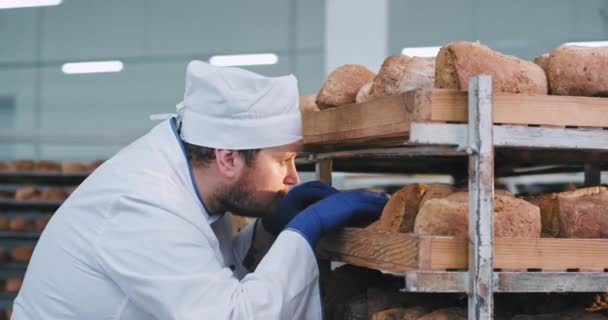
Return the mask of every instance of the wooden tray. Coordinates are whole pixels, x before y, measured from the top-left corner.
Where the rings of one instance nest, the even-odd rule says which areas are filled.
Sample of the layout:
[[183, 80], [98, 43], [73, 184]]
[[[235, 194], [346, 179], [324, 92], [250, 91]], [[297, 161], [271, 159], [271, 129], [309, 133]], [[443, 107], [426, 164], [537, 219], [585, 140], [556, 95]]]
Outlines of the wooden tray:
[[[414, 90], [398, 96], [393, 96], [359, 104], [352, 104], [310, 113], [303, 113], [303, 128], [304, 144], [309, 145], [348, 143], [366, 143], [379, 140], [387, 141], [396, 140], [407, 141], [411, 122], [438, 122], [461, 123], [467, 121], [467, 91], [437, 90]], [[503, 124], [608, 128], [608, 99], [604, 98], [540, 95], [506, 94], [494, 94], [493, 99], [494, 124]]]
[[[463, 269], [468, 268], [468, 239], [439, 236], [424, 236], [413, 234], [387, 233], [354, 228], [346, 228], [338, 232], [324, 237], [317, 248], [319, 255], [330, 259], [364, 267], [398, 273], [413, 271], [439, 271]], [[494, 238], [494, 268], [502, 270], [529, 271], [605, 271], [608, 267], [608, 239], [567, 239], [545, 238]]]

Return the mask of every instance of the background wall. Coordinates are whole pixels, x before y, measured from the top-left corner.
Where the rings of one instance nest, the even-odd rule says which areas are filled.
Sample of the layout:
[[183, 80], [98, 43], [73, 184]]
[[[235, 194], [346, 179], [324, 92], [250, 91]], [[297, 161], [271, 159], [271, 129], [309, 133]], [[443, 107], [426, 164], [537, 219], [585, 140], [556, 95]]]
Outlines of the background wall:
[[[385, 0], [380, 3], [371, 1], [303, 0], [214, 1], [186, 0], [178, 1], [138, 0], [120, 1], [66, 0], [57, 7], [0, 10], [0, 132], [32, 137], [29, 143], [0, 143], [0, 160], [31, 158], [87, 160], [108, 157], [155, 124], [147, 118], [149, 114], [172, 112], [183, 91], [185, 65], [192, 59], [206, 59], [215, 54], [275, 52], [279, 57], [278, 65], [249, 67], [249, 69], [267, 75], [295, 74], [299, 79], [301, 94], [314, 93], [320, 86], [327, 71], [340, 62], [381, 63], [383, 54], [397, 53], [405, 46], [437, 46], [452, 40], [478, 40], [498, 50], [530, 59], [565, 41], [608, 40], [608, 1], [592, 0], [512, 0]], [[67, 61], [119, 59], [126, 65], [121, 73], [69, 75], [61, 73], [61, 65]], [[39, 143], [36, 136], [51, 138], [62, 134], [90, 136], [96, 143]], [[383, 48], [370, 50], [369, 45]]]

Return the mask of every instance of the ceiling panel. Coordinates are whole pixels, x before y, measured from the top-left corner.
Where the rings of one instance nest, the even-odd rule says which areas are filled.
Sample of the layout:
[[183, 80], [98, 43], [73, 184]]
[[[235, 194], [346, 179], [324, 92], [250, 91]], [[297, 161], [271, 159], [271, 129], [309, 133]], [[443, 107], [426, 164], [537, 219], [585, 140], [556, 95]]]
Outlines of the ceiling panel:
[[44, 33], [42, 55], [44, 60], [73, 60], [110, 59], [114, 57], [133, 56], [139, 56], [143, 54], [144, 16], [144, 0], [132, 0], [128, 1], [114, 0], [95, 1], [91, 0], [66, 0], [60, 6], [49, 8], [45, 13], [43, 20]]
[[195, 0], [181, 1], [179, 5], [172, 1], [156, 0], [146, 1], [145, 14], [145, 53], [168, 55], [184, 54], [193, 55], [203, 55], [213, 53], [226, 54], [275, 51], [287, 51], [288, 47], [289, 26], [289, 1], [275, 0], [246, 1], [230, 0], [212, 2]]
[[6, 63], [25, 62], [30, 63], [35, 61], [37, 55], [36, 46], [36, 25], [38, 9], [27, 8], [29, 9], [11, 10], [0, 10], [0, 63]]

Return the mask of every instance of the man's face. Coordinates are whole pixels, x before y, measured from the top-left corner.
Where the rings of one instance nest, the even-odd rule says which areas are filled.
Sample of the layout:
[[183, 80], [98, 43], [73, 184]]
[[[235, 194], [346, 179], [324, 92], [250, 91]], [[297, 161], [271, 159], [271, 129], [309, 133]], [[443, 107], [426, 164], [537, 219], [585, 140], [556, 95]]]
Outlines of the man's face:
[[219, 204], [228, 211], [241, 215], [251, 217], [260, 217], [273, 214], [277, 211], [280, 199], [287, 193], [289, 186], [297, 184], [299, 180], [294, 161], [297, 154], [301, 149], [301, 143], [294, 143], [287, 145], [264, 149], [258, 152], [250, 166], [245, 166], [236, 182], [223, 189], [218, 196]]

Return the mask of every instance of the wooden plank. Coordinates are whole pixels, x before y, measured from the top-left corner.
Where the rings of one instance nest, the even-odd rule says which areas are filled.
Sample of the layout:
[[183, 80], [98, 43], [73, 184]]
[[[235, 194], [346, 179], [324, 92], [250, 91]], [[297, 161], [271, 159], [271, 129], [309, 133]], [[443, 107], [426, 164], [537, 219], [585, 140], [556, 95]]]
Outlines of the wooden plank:
[[[545, 293], [554, 292], [600, 292], [605, 291], [608, 286], [608, 272], [598, 273], [554, 272], [540, 273], [542, 272], [494, 272], [494, 286], [493, 291], [505, 293], [512, 292], [541, 292]], [[405, 286], [404, 291], [411, 292], [467, 292], [468, 284], [468, 272], [451, 272], [439, 271], [425, 272], [414, 271], [405, 273]]]
[[[589, 129], [548, 128], [538, 127], [495, 125], [493, 127], [493, 142], [496, 147], [520, 147], [562, 149], [595, 150], [608, 150], [608, 135], [606, 130]], [[464, 124], [426, 123], [415, 122], [411, 124], [410, 142], [421, 144], [454, 145], [465, 147], [468, 141], [467, 135], [468, 125]]]
[[420, 272], [415, 271], [405, 273], [405, 291], [410, 292], [427, 292], [431, 293], [436, 292], [452, 293], [459, 292], [466, 292], [469, 285], [468, 274], [467, 272], [450, 272], [440, 271]]
[[[412, 234], [387, 233], [354, 228], [347, 228], [324, 237], [317, 248], [339, 261], [375, 269], [379, 269], [398, 273], [415, 270], [427, 270], [466, 269], [468, 265], [468, 239], [439, 236], [424, 236]], [[553, 270], [580, 269], [608, 269], [608, 239], [567, 239], [545, 238], [501, 238], [494, 238], [494, 256], [493, 267], [503, 269], [530, 269]]]
[[[605, 98], [541, 95], [512, 94], [498, 93], [493, 95], [493, 119], [495, 123], [547, 125], [561, 126], [608, 127], [608, 116], [605, 111], [608, 106], [608, 102]], [[433, 90], [429, 98], [416, 100], [417, 108], [426, 110], [416, 115], [423, 115], [412, 120], [419, 120], [461, 122], [467, 121], [467, 93], [463, 92], [443, 90]]]
[[495, 274], [495, 292], [592, 292], [600, 292], [605, 291], [608, 286], [608, 273], [602, 272], [591, 272], [587, 273], [571, 272], [561, 273], [563, 272], [551, 273], [529, 272], [501, 272]]
[[341, 232], [328, 235], [322, 238], [317, 248], [323, 256], [328, 256], [339, 261], [363, 267], [400, 273], [417, 269], [418, 263], [418, 246], [419, 238], [413, 234], [392, 233], [376, 232], [363, 229], [347, 228]]
[[[468, 118], [467, 105], [467, 91], [436, 90], [414, 90], [398, 96], [388, 97], [360, 104], [352, 104], [310, 113], [302, 114], [304, 141], [305, 145], [352, 142], [368, 143], [372, 141], [399, 138], [406, 140], [411, 122], [466, 122]], [[608, 115], [605, 111], [608, 107], [608, 99], [602, 98], [539, 95], [505, 94], [499, 93], [493, 96], [493, 122], [500, 124], [526, 124], [551, 126], [608, 127]]]
[[332, 160], [321, 160], [315, 163], [315, 176], [317, 180], [321, 181], [330, 185], [332, 184]]
[[405, 95], [389, 97], [361, 104], [352, 104], [324, 110], [317, 112], [302, 113], [302, 127], [304, 134], [303, 140], [304, 144], [322, 143], [336, 141], [347, 141], [371, 137], [378, 137], [387, 138], [393, 136], [406, 136], [409, 129], [408, 113], [405, 106]]
[[469, 160], [469, 240], [469, 261], [468, 265], [469, 277], [468, 305], [469, 309], [468, 316], [469, 320], [493, 319], [493, 220], [494, 172], [494, 158], [492, 108], [492, 84], [491, 77], [487, 75], [472, 76], [469, 82], [468, 101], [468, 138], [467, 153], [471, 153]]

